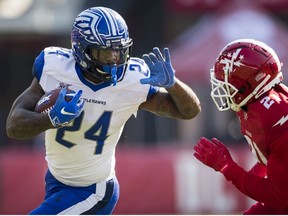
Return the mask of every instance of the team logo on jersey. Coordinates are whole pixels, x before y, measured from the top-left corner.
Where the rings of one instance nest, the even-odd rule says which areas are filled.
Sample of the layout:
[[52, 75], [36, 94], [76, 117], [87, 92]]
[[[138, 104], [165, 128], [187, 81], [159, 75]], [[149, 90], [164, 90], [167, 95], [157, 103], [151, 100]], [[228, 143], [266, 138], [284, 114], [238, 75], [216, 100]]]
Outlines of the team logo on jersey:
[[282, 116], [282, 118], [277, 122], [273, 125], [274, 128], [277, 124], [278, 125], [282, 126], [288, 119], [288, 115], [284, 116]]
[[248, 114], [245, 112], [244, 111], [243, 117], [246, 122], [248, 119]]
[[228, 69], [229, 74], [230, 73], [234, 71], [233, 70], [234, 66], [235, 66], [239, 67], [243, 65], [241, 62], [244, 58], [244, 56], [243, 55], [239, 55], [239, 54], [241, 51], [241, 49], [237, 49], [235, 52], [231, 53], [230, 52], [227, 54], [227, 58], [221, 59], [220, 62], [221, 63], [225, 65], [223, 69]]

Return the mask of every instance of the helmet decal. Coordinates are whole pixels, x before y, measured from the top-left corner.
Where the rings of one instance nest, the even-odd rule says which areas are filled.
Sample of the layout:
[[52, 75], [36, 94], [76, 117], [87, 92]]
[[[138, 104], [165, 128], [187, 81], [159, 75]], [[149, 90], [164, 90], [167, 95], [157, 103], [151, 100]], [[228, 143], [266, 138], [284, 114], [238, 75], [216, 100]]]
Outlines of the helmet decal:
[[[113, 14], [111, 14], [111, 12], [107, 10], [98, 11], [92, 10], [87, 10], [83, 12], [75, 19], [74, 26], [74, 27], [78, 29], [80, 34], [85, 37], [85, 38], [88, 42], [98, 44], [100, 40], [102, 45], [106, 45], [105, 43], [100, 36], [104, 36], [104, 38], [108, 39], [112, 38], [116, 39], [119, 38], [123, 38], [123, 34], [125, 34], [125, 29], [123, 29], [117, 24], [119, 23], [114, 19], [118, 17]], [[101, 23], [99, 23], [103, 20], [105, 20], [105, 29], [100, 32], [99, 31]]]
[[227, 55], [228, 58], [221, 59], [220, 63], [225, 64], [225, 67], [222, 69], [228, 69], [229, 74], [230, 73], [233, 72], [233, 67], [235, 66], [239, 67], [243, 65], [241, 62], [242, 59], [243, 61], [244, 56], [242, 55], [239, 56], [239, 54], [241, 51], [241, 49], [237, 49], [233, 54], [229, 53]]
[[86, 40], [92, 43], [97, 43], [99, 40], [103, 42], [100, 37], [97, 36], [99, 35], [96, 31], [95, 33], [95, 29], [97, 32], [97, 28], [93, 28], [98, 25], [101, 17], [96, 14], [94, 14], [89, 11], [84, 11], [81, 16], [78, 16], [75, 20], [74, 26], [78, 29], [80, 34], [84, 36]]

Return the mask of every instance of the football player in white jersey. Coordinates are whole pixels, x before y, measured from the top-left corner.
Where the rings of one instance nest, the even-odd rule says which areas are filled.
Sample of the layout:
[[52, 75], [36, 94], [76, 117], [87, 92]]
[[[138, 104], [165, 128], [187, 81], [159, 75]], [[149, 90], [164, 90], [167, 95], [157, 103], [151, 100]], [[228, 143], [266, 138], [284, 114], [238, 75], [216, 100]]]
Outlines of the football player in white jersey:
[[[143, 59], [130, 57], [132, 40], [129, 36], [127, 25], [124, 20], [118, 13], [111, 9], [103, 7], [94, 7], [83, 11], [76, 18], [72, 26], [71, 39], [73, 49], [66, 49], [58, 47], [46, 47], [35, 60], [33, 68], [34, 79], [31, 84], [15, 101], [12, 107], [7, 120], [7, 133], [9, 137], [20, 139], [30, 139], [40, 133], [45, 131], [46, 160], [48, 165], [48, 170], [46, 176], [46, 194], [44, 202], [28, 214], [111, 214], [117, 202], [119, 195], [119, 187], [115, 173], [115, 147], [121, 135], [124, 125], [131, 115], [136, 115], [138, 109], [149, 111], [157, 115], [180, 119], [193, 119], [201, 110], [199, 99], [192, 89], [175, 77], [175, 72], [171, 64], [169, 50], [165, 48], [162, 55], [158, 48], [154, 48], [153, 52], [143, 55]], [[34, 112], [34, 107], [43, 94], [60, 86], [63, 87], [52, 109], [46, 114], [41, 114]], [[76, 92], [73, 99], [68, 103], [64, 98], [68, 87]]]

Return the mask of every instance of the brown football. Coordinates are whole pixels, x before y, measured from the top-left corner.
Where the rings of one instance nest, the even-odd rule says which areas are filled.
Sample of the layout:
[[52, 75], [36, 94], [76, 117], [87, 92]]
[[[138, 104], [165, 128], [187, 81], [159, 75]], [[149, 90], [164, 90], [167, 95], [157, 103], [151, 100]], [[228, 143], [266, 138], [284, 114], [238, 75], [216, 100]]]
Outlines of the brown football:
[[[53, 108], [54, 105], [62, 88], [57, 88], [53, 90], [46, 93], [40, 98], [35, 107], [34, 111], [40, 113], [46, 113]], [[67, 88], [67, 90], [65, 98], [66, 101], [70, 101], [73, 97], [75, 95], [75, 91], [71, 90], [72, 89]]]

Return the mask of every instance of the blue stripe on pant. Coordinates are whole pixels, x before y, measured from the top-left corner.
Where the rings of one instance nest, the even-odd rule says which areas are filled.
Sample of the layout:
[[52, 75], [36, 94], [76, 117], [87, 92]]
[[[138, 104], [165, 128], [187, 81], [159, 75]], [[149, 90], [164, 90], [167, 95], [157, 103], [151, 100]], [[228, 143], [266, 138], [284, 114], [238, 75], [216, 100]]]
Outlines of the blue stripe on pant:
[[74, 187], [66, 185], [56, 180], [54, 176], [48, 171], [45, 178], [46, 184], [46, 194], [44, 202], [38, 207], [29, 213], [31, 215], [67, 214], [71, 215], [90, 214], [111, 214], [118, 200], [119, 196], [119, 185], [116, 177], [106, 182], [103, 182], [85, 187]]

